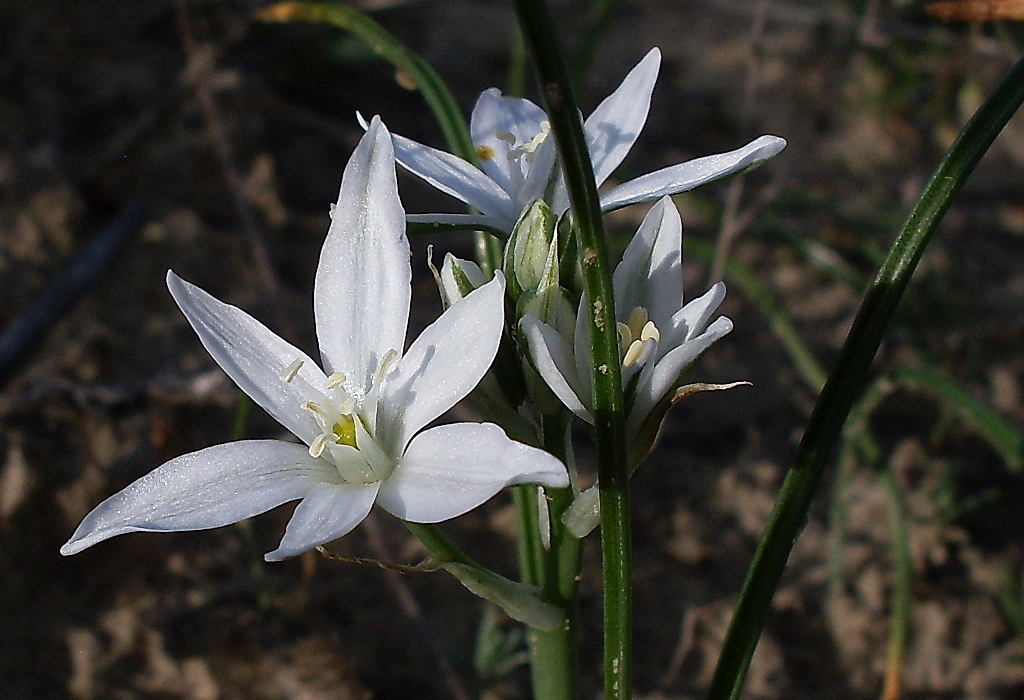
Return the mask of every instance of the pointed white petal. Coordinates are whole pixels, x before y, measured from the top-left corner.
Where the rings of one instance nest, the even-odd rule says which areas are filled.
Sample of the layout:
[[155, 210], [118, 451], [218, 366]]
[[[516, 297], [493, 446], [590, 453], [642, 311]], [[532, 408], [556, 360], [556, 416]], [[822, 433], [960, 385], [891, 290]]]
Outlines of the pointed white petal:
[[302, 498], [317, 485], [337, 479], [337, 470], [326, 461], [310, 457], [305, 446], [279, 441], [264, 440], [235, 442], [213, 446], [169, 461], [104, 501], [86, 516], [68, 543], [61, 548], [61, 554], [72, 555], [113, 536], [135, 531], [156, 532], [199, 530], [224, 526], [262, 513], [286, 502]]
[[662, 332], [660, 347], [663, 354], [688, 341], [693, 339], [701, 333], [713, 314], [718, 308], [726, 296], [726, 287], [724, 282], [718, 282], [700, 297], [693, 299], [675, 313], [667, 327], [661, 328]]
[[440, 273], [437, 278], [444, 306], [447, 308], [468, 295], [472, 291], [487, 283], [487, 276], [477, 263], [455, 257], [452, 253], [447, 253]]
[[343, 536], [349, 532], [367, 516], [374, 502], [380, 486], [379, 482], [366, 485], [334, 484], [316, 485], [295, 509], [279, 547], [265, 556], [265, 561], [278, 561], [297, 555]]
[[734, 151], [708, 156], [671, 166], [636, 178], [613, 188], [601, 196], [602, 210], [607, 212], [629, 205], [691, 190], [697, 187], [756, 167], [781, 151], [787, 143], [781, 138], [766, 135], [762, 136], [743, 147]]
[[497, 273], [494, 279], [454, 304], [421, 334], [384, 380], [379, 401], [376, 438], [385, 452], [395, 460], [399, 457], [414, 434], [466, 396], [480, 381], [490, 366], [496, 354], [504, 323], [504, 277]]
[[568, 474], [563, 464], [546, 452], [509, 439], [501, 428], [493, 424], [459, 423], [432, 428], [415, 437], [390, 478], [382, 485], [378, 499], [381, 506], [401, 519], [421, 523], [434, 523], [454, 518], [478, 506], [507, 486], [528, 483], [537, 483], [552, 487], [566, 487], [569, 483]]
[[678, 211], [670, 197], [663, 197], [648, 213], [624, 253], [621, 261], [614, 271], [613, 283], [616, 300], [616, 312], [621, 319], [626, 319], [635, 307], [645, 307], [657, 327], [663, 332], [683, 303], [682, 238], [682, 225]]
[[542, 322], [534, 315], [525, 315], [520, 322], [520, 327], [527, 340], [534, 367], [552, 391], [570, 411], [588, 423], [593, 423], [593, 418], [581, 399], [582, 392], [581, 387], [582, 381], [578, 374], [572, 350], [561, 335], [551, 326]]
[[510, 152], [513, 148], [530, 142], [541, 130], [541, 124], [548, 118], [543, 110], [528, 99], [503, 96], [500, 90], [492, 88], [482, 92], [472, 112], [470, 128], [473, 143], [477, 147], [480, 166], [485, 173], [505, 191], [514, 196], [524, 177], [521, 161], [510, 158]]
[[398, 194], [391, 137], [379, 119], [375, 116], [345, 168], [338, 201], [331, 214], [331, 225], [321, 253], [314, 286], [314, 309], [321, 352], [327, 373], [342, 372], [347, 376], [346, 388], [363, 395], [370, 389], [379, 362], [389, 350], [403, 351], [411, 293], [410, 247], [405, 234], [405, 215]]
[[649, 110], [652, 93], [659, 71], [661, 55], [658, 49], [654, 47], [630, 72], [615, 91], [600, 104], [585, 122], [585, 129], [589, 148], [594, 166], [595, 178], [598, 185], [602, 184], [626, 156], [645, 125]]
[[[532, 155], [532, 160], [527, 160], [528, 167], [526, 176], [518, 191], [514, 195], [514, 204], [517, 211], [521, 211], [536, 199], [547, 199], [546, 195], [558, 156], [557, 145], [554, 137], [549, 135]], [[560, 210], [555, 213], [560, 214]]]
[[652, 370], [643, 372], [634, 395], [635, 399], [631, 408], [627, 429], [638, 430], [644, 418], [654, 407], [675, 385], [681, 373], [716, 341], [731, 331], [733, 327], [732, 321], [726, 317], [719, 317], [705, 332], [670, 351], [654, 364], [647, 366]]
[[477, 167], [455, 155], [435, 149], [398, 135], [392, 135], [396, 157], [401, 165], [436, 188], [480, 210], [483, 214], [511, 221], [516, 220], [517, 214], [513, 209], [511, 197], [503, 188]]
[[[326, 379], [316, 362], [239, 308], [221, 302], [201, 289], [183, 280], [168, 270], [167, 284], [171, 294], [209, 353], [239, 387], [259, 405], [295, 435], [308, 444], [321, 432], [311, 412], [301, 409], [303, 402], [317, 399]], [[280, 375], [298, 360], [302, 364], [290, 383]]]

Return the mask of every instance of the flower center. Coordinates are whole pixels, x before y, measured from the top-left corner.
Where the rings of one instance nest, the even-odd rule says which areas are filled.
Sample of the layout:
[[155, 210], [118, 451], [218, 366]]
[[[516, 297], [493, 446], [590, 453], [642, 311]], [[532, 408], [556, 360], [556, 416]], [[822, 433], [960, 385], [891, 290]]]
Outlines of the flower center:
[[[374, 441], [372, 420], [380, 384], [398, 357], [398, 352], [392, 349], [384, 356], [379, 364], [371, 389], [364, 395], [346, 388], [347, 377], [341, 371], [328, 376], [322, 392], [315, 392], [316, 399], [301, 403], [301, 408], [312, 413], [321, 432], [310, 442], [308, 452], [314, 458], [322, 457], [336, 465], [345, 482], [369, 484], [389, 477], [393, 465]], [[290, 383], [298, 376], [304, 361], [297, 359], [279, 374], [282, 381]], [[363, 413], [372, 416], [364, 420]]]
[[631, 311], [626, 323], [618, 322], [616, 325], [619, 337], [619, 347], [622, 366], [623, 371], [639, 363], [644, 364], [649, 355], [648, 348], [652, 348], [660, 339], [660, 332], [650, 317], [646, 308], [638, 306]]
[[[495, 133], [496, 138], [510, 146], [509, 155], [510, 160], [518, 161], [522, 159], [525, 163], [530, 163], [534, 160], [536, 153], [550, 132], [550, 123], [543, 120], [540, 124], [540, 130], [532, 138], [517, 145], [517, 138], [512, 132], [498, 129]], [[493, 157], [493, 149], [491, 149], [491, 157]]]

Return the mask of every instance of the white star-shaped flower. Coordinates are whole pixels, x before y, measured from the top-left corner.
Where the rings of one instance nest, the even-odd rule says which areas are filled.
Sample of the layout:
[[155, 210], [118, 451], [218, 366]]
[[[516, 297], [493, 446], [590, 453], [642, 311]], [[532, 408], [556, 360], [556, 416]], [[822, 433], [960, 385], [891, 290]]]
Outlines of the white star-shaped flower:
[[[725, 286], [721, 281], [702, 296], [688, 303], [683, 304], [682, 227], [678, 211], [669, 197], [663, 197], [648, 213], [626, 250], [613, 275], [622, 378], [626, 408], [627, 434], [636, 435], [646, 428], [647, 419], [678, 385], [682, 372], [717, 340], [731, 331], [734, 324], [726, 317], [720, 317], [708, 326], [709, 320], [724, 298]], [[595, 311], [585, 297], [579, 305], [573, 338], [565, 338], [554, 327], [529, 314], [521, 322], [535, 367], [561, 402], [583, 420], [593, 424], [589, 318]]]
[[[556, 168], [556, 148], [545, 112], [530, 100], [505, 96], [495, 87], [481, 94], [471, 114], [470, 129], [480, 168], [456, 156], [397, 135], [393, 136], [398, 163], [442, 191], [481, 211], [480, 215], [437, 214], [411, 215], [409, 221], [490, 228], [510, 232], [524, 208], [535, 199], [546, 199], [558, 216], [569, 208], [564, 186]], [[604, 100], [586, 120], [584, 126], [598, 187], [602, 185], [624, 159], [645, 125], [660, 64], [660, 51], [655, 48], [628, 74], [616, 90]], [[603, 212], [681, 192], [753, 168], [780, 152], [787, 143], [779, 137], [764, 135], [735, 151], [703, 157], [657, 170], [608, 189], [599, 197]]]
[[569, 485], [565, 466], [545, 452], [513, 441], [495, 424], [458, 423], [423, 429], [473, 390], [493, 361], [502, 332], [504, 281], [500, 274], [452, 306], [403, 353], [411, 295], [410, 247], [405, 232], [405, 214], [398, 196], [391, 136], [376, 117], [348, 162], [315, 279], [314, 307], [323, 371], [309, 357], [238, 308], [223, 303], [169, 272], [166, 280], [172, 295], [211, 355], [240, 388], [306, 445], [273, 440], [248, 440], [218, 445], [173, 459], [104, 501], [88, 514], [61, 552], [68, 556], [113, 536], [134, 531], [175, 531], [209, 529], [239, 521], [300, 498], [279, 547], [265, 557], [271, 561], [293, 556], [346, 534], [365, 518], [374, 502], [403, 520], [429, 524], [460, 516], [511, 484], [536, 483], [557, 488]]

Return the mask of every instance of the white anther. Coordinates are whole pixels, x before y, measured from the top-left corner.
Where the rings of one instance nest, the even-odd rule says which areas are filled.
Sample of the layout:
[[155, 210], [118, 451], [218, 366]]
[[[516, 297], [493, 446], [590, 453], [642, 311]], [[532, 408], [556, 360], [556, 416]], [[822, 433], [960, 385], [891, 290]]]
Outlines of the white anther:
[[499, 140], [504, 142], [511, 146], [515, 144], [516, 139], [515, 135], [510, 132], [506, 130], [497, 130], [495, 133], [495, 137]]
[[622, 361], [622, 369], [626, 369], [636, 363], [640, 358], [644, 350], [644, 344], [640, 341], [634, 341], [629, 347]]
[[660, 341], [660, 332], [655, 325], [653, 321], [648, 321], [643, 328], [640, 335], [640, 340], [643, 341], [649, 340]]
[[345, 374], [341, 372], [334, 372], [327, 378], [326, 387], [328, 389], [334, 389], [346, 382], [347, 378]]
[[304, 364], [303, 359], [297, 359], [282, 371], [279, 374], [279, 378], [283, 381], [290, 384], [298, 374]]

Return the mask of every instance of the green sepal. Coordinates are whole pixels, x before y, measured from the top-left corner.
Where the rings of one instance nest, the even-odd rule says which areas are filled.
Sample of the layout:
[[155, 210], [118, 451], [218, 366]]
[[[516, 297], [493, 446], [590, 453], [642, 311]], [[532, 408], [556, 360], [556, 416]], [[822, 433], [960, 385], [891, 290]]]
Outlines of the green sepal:
[[486, 569], [457, 562], [442, 563], [443, 568], [473, 593], [497, 605], [511, 617], [532, 627], [545, 631], [553, 630], [566, 623], [566, 612], [559, 607], [541, 600], [539, 596], [541, 588], [512, 581]]

